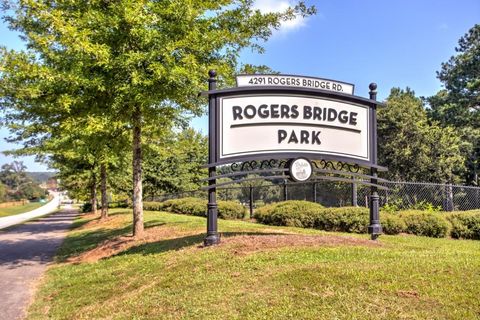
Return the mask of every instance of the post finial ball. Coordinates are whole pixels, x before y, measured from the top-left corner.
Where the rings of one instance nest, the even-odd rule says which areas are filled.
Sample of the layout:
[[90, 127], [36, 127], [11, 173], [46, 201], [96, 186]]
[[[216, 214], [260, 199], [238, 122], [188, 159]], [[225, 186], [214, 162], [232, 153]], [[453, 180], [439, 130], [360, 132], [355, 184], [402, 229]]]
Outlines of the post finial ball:
[[211, 69], [208, 73], [211, 78], [213, 78], [217, 76], [217, 74], [216, 70]]
[[369, 88], [371, 91], [375, 91], [377, 88], [377, 84], [375, 83], [370, 83]]

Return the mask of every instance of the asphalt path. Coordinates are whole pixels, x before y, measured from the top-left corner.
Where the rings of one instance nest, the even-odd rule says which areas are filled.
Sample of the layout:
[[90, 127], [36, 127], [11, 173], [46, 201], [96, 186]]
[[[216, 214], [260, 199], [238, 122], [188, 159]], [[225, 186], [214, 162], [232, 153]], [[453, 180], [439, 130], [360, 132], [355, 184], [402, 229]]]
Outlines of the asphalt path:
[[12, 320], [23, 319], [26, 313], [26, 309], [31, 302], [36, 285], [48, 265], [52, 261], [55, 254], [62, 242], [78, 211], [70, 207], [63, 209], [48, 216], [0, 231], [0, 320]]

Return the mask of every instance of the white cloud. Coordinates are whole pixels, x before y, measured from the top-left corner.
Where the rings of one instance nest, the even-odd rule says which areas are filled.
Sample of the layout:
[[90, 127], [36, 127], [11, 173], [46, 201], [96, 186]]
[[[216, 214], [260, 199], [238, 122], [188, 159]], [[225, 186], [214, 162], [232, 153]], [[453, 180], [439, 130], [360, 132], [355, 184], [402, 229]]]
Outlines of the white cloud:
[[[293, 2], [289, 0], [256, 0], [254, 4], [253, 8], [258, 10], [263, 13], [274, 12], [280, 12], [284, 11], [289, 7], [295, 6]], [[279, 30], [285, 32], [300, 28], [306, 25], [306, 18], [300, 17], [302, 16], [298, 16], [294, 19], [283, 22]]]

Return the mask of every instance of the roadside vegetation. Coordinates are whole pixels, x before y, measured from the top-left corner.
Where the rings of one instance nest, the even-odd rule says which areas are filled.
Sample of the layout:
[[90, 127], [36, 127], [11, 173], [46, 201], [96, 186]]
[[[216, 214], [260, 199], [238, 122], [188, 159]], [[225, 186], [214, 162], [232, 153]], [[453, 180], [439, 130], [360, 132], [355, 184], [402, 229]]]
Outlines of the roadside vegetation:
[[438, 239], [410, 235], [382, 236], [378, 242], [369, 241], [367, 235], [337, 233], [301, 228], [268, 226], [237, 220], [219, 220], [219, 228], [222, 233], [222, 243], [218, 246], [206, 248], [201, 247], [205, 233], [205, 218], [161, 212], [145, 211], [146, 232], [144, 238], [135, 240], [131, 235], [131, 219], [129, 210], [113, 209], [110, 218], [101, 221], [91, 214], [79, 218], [60, 251], [55, 264], [47, 272], [29, 312], [28, 319], [86, 319], [99, 318], [124, 319], [298, 319], [475, 319], [480, 312], [478, 298], [480, 291], [480, 242], [468, 240]]
[[[269, 225], [320, 229], [318, 230], [357, 233], [367, 233], [367, 228], [369, 224], [369, 209], [361, 207], [350, 207], [326, 208], [319, 204], [307, 201], [290, 200], [266, 205], [255, 210], [254, 217], [257, 222]], [[384, 233], [393, 235], [402, 233], [439, 238], [448, 237], [480, 240], [480, 210], [444, 212], [433, 210], [394, 210], [390, 209], [381, 211], [381, 221]], [[206, 216], [206, 201], [198, 198], [182, 198], [158, 202], [145, 202], [145, 210], [162, 211], [199, 216]], [[230, 201], [219, 201], [219, 217], [226, 219], [241, 219], [245, 217], [245, 209], [237, 203]]]
[[44, 189], [40, 188], [39, 183], [32, 178], [26, 171], [26, 166], [20, 161], [12, 161], [14, 162], [2, 165], [0, 169], [0, 202], [6, 202], [22, 200], [30, 200], [37, 201], [41, 199], [46, 199], [48, 194]]
[[46, 203], [36, 202], [32, 202], [24, 205], [16, 206], [5, 208], [0, 208], [0, 217], [3, 217], [28, 212], [40, 207]]

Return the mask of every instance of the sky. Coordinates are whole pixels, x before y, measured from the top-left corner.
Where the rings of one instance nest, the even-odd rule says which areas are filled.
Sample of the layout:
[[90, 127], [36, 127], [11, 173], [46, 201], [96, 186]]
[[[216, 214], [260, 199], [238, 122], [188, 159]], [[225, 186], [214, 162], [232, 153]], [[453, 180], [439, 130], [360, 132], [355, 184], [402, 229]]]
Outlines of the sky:
[[[242, 53], [241, 62], [251, 64], [266, 65], [278, 72], [285, 74], [304, 75], [337, 80], [355, 84], [355, 95], [368, 97], [368, 85], [372, 82], [378, 83], [378, 100], [386, 99], [392, 87], [412, 88], [418, 96], [430, 96], [442, 89], [442, 85], [436, 77], [436, 71], [440, 70], [442, 62], [446, 62], [454, 54], [458, 41], [471, 27], [480, 22], [480, 0], [342, 0], [309, 0], [307, 4], [317, 6], [317, 15], [305, 19], [299, 18], [285, 24], [263, 45], [266, 51], [263, 55], [248, 50]], [[23, 46], [17, 34], [9, 31], [5, 24], [0, 23], [0, 45], [20, 51]], [[281, 10], [296, 2], [291, 0], [256, 0], [255, 7], [264, 12]], [[25, 162], [29, 171], [48, 171], [45, 165], [35, 163], [31, 156], [17, 159]], [[5, 128], [0, 128], [0, 152], [19, 147], [3, 141], [8, 134]], [[192, 126], [206, 134], [208, 123], [206, 116], [192, 120]], [[0, 154], [0, 165], [14, 160]]]

